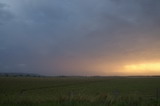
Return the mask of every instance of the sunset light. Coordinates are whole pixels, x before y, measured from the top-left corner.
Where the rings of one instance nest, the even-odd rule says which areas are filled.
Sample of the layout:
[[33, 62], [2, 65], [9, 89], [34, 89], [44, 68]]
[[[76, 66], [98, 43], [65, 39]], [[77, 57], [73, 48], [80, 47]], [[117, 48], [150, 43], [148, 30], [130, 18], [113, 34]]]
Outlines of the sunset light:
[[136, 64], [126, 65], [125, 68], [126, 70], [135, 71], [160, 71], [160, 63], [144, 63], [140, 64]]

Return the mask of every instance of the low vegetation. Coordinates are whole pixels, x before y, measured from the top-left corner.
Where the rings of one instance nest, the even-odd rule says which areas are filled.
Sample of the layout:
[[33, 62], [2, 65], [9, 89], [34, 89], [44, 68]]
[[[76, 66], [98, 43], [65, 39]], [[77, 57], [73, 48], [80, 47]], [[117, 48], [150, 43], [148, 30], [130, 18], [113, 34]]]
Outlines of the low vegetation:
[[132, 77], [49, 77], [51, 78], [43, 77], [0, 77], [0, 106], [160, 106], [160, 78], [158, 77], [148, 77], [144, 78], [140, 77], [136, 78]]

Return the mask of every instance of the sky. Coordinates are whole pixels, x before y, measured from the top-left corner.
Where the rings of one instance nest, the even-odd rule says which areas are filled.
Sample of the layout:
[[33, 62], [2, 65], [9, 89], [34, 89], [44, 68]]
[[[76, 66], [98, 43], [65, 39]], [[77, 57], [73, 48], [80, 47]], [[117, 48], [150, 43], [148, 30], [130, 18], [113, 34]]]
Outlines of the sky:
[[160, 0], [0, 0], [0, 72], [8, 72], [15, 73], [13, 72], [26, 73], [35, 73], [45, 75], [54, 75], [52, 76], [66, 75], [73, 76], [71, 75], [89, 76], [100, 75], [104, 76], [131, 75], [160, 75]]

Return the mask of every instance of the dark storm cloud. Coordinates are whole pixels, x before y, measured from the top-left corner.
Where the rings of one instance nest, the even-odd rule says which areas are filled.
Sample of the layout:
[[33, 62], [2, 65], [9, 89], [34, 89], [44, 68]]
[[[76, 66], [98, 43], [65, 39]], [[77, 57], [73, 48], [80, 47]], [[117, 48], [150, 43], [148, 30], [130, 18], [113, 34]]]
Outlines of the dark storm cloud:
[[[0, 4], [0, 58], [1, 58], [0, 62], [1, 70], [4, 71], [11, 71], [17, 70], [27, 72], [29, 69], [29, 72], [51, 73], [61, 74], [54, 71], [55, 70], [60, 70], [55, 66], [60, 62], [72, 59], [77, 61], [83, 59], [92, 60], [98, 58], [102, 59], [105, 58], [109, 61], [124, 57], [124, 53], [130, 54], [140, 52], [146, 48], [146, 44], [150, 48], [155, 48], [160, 45], [158, 42], [160, 38], [159, 36], [160, 14], [160, 0], [91, 0], [69, 0], [71, 1], [63, 0], [26, 0], [22, 1], [20, 0], [16, 0], [13, 2], [9, 0], [1, 0], [4, 2]], [[53, 70], [52, 72], [40, 72], [44, 70]], [[153, 49], [158, 52], [160, 51], [158, 50]]]
[[10, 12], [5, 9], [6, 6], [8, 6], [2, 3], [0, 3], [0, 25], [5, 24], [5, 23], [13, 18], [13, 16]]

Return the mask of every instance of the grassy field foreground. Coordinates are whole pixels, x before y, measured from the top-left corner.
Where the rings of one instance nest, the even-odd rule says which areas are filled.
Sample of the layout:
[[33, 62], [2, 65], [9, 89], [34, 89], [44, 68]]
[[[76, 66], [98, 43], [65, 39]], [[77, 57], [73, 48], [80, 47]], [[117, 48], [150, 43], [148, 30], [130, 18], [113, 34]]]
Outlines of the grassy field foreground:
[[150, 78], [152, 77], [144, 78], [126, 78], [128, 77], [120, 78], [116, 77], [111, 78], [107, 77], [63, 77], [43, 78], [21, 77], [0, 77], [0, 106], [160, 106], [160, 78]]

